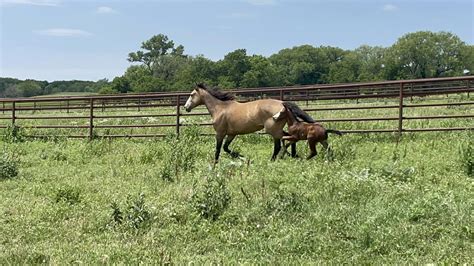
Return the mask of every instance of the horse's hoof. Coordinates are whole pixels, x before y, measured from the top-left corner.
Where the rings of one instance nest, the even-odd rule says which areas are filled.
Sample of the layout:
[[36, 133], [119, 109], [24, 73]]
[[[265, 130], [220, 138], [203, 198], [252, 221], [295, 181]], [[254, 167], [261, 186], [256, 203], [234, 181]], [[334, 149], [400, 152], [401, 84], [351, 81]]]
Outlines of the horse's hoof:
[[236, 152], [231, 152], [230, 154], [232, 158], [238, 158], [243, 157], [240, 153]]

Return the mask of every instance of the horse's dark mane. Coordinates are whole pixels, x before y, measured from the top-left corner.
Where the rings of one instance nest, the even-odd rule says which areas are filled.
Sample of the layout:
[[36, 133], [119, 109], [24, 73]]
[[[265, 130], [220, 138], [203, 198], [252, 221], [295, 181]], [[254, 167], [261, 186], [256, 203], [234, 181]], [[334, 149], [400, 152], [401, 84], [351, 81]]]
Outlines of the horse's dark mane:
[[200, 83], [201, 84], [197, 84], [197, 87], [206, 91], [213, 96], [218, 99], [222, 101], [230, 101], [235, 100], [235, 96], [229, 92], [223, 92], [215, 88], [210, 89], [205, 86], [204, 84]]
[[299, 108], [295, 103], [291, 102], [285, 102], [287, 101], [283, 102], [283, 106], [295, 116], [295, 118], [300, 118], [304, 121], [310, 123], [315, 123], [314, 119], [307, 113]]

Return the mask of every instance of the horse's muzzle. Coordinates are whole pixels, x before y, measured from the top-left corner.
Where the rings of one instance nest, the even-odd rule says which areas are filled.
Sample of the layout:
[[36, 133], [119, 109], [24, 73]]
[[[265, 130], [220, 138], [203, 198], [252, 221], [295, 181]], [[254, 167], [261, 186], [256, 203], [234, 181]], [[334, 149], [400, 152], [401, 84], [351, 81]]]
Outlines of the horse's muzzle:
[[191, 110], [191, 108], [185, 107], [185, 110], [188, 112], [192, 111]]

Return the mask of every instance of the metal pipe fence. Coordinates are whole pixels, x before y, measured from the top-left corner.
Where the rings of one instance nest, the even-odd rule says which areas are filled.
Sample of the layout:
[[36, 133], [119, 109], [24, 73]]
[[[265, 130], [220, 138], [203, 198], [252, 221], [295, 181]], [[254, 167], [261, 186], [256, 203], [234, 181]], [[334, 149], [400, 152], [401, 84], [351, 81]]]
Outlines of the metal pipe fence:
[[[264, 98], [269, 98], [287, 101], [305, 102], [306, 106], [303, 110], [311, 112], [378, 110], [393, 110], [397, 115], [386, 116], [360, 117], [316, 118], [321, 122], [371, 122], [397, 121], [396, 126], [391, 128], [359, 129], [349, 129], [339, 128], [346, 133], [377, 133], [392, 132], [400, 134], [406, 132], [474, 130], [474, 107], [474, 101], [470, 98], [474, 76], [463, 77], [389, 81], [381, 82], [321, 85], [313, 85], [232, 90], [238, 99], [243, 102]], [[190, 92], [176, 92], [174, 93], [160, 93], [67, 97], [56, 97], [1, 99], [0, 128], [17, 127], [27, 129], [61, 129], [74, 131], [61, 135], [53, 132], [49, 134], [31, 134], [30, 137], [61, 136], [75, 138], [116, 137], [163, 137], [172, 133], [179, 135], [181, 127], [195, 124], [209, 127], [212, 123], [202, 121], [195, 123], [187, 122], [188, 118], [209, 118], [209, 113], [201, 108], [191, 113], [182, 113], [180, 108], [188, 98]], [[457, 126], [426, 128], [404, 128], [404, 121], [423, 120], [437, 120], [439, 119], [470, 119], [471, 123], [461, 127]], [[405, 115], [405, 111], [415, 108], [427, 108], [430, 107], [445, 107], [450, 108], [467, 107], [471, 112], [460, 114], [440, 114], [416, 116]], [[152, 129], [165, 128], [173, 129], [165, 133], [157, 131], [133, 133], [133, 129], [146, 128]], [[430, 103], [412, 103], [414, 98], [421, 98], [431, 96]], [[131, 133], [109, 133], [115, 129], [131, 129]], [[119, 120], [139, 120], [120, 124], [103, 122]], [[143, 118], [167, 120], [159, 122], [143, 123]], [[32, 123], [36, 121], [55, 121], [59, 123], [28, 124], [24, 121]], [[356, 104], [352, 106], [344, 106], [343, 102], [356, 100]], [[453, 103], [449, 95], [458, 95], [459, 100]], [[328, 102], [338, 106], [327, 106]], [[107, 130], [101, 134], [99, 130]], [[367, 106], [363, 102], [372, 104]]]

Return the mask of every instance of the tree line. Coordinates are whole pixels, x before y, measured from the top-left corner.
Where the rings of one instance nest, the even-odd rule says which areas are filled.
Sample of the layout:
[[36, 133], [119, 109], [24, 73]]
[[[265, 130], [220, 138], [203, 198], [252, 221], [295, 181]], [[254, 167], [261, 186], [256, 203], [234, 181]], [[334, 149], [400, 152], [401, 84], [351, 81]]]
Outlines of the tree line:
[[11, 97], [15, 92], [24, 96], [28, 96], [65, 91], [83, 91], [107, 93], [148, 92], [186, 90], [192, 88], [197, 81], [222, 88], [243, 88], [357, 82], [438, 77], [465, 75], [474, 70], [474, 46], [467, 44], [454, 34], [447, 32], [420, 31], [403, 35], [390, 47], [371, 46], [363, 45], [353, 50], [345, 50], [337, 47], [304, 45], [283, 49], [268, 57], [260, 55], [248, 55], [246, 49], [238, 49], [227, 54], [221, 60], [213, 61], [201, 55], [193, 56], [185, 54], [184, 46], [176, 44], [165, 35], [158, 34], [143, 42], [139, 50], [129, 53], [127, 60], [133, 63], [122, 76], [116, 77], [111, 81], [101, 80], [97, 82], [81, 81], [61, 81], [52, 83], [33, 81], [8, 82], [0, 81], [0, 93], [5, 97]]

